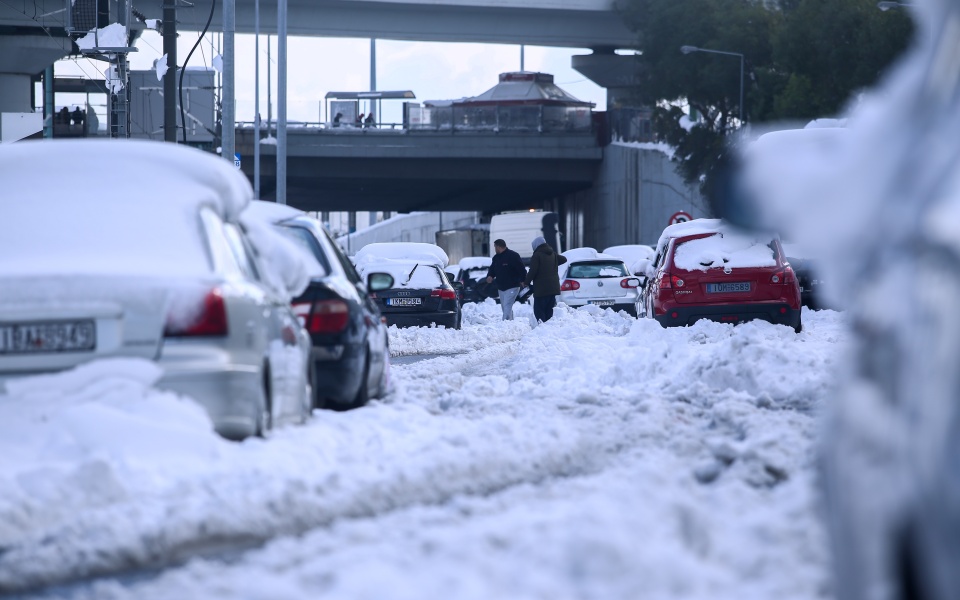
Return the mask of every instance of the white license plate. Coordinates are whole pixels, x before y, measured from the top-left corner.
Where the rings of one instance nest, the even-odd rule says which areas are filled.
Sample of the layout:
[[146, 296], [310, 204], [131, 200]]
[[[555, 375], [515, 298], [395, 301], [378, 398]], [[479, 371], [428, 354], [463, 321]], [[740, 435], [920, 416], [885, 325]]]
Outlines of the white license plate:
[[616, 303], [612, 300], [591, 300], [587, 302], [590, 304], [600, 306], [611, 306]]
[[68, 352], [93, 350], [96, 346], [96, 327], [93, 319], [79, 320], [20, 323], [0, 323], [0, 354], [17, 354], [51, 352]]
[[387, 298], [387, 305], [392, 306], [416, 306], [421, 304], [421, 298]]
[[706, 289], [707, 293], [749, 292], [751, 291], [751, 282], [736, 282], [734, 283], [719, 283], [721, 284], [713, 283], [707, 284]]

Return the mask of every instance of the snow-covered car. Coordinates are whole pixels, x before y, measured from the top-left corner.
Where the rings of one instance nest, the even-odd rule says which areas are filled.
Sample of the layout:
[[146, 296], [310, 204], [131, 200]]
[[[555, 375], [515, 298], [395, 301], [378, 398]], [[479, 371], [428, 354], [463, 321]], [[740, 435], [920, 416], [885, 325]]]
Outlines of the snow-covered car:
[[434, 263], [395, 259], [374, 260], [362, 262], [361, 274], [377, 272], [387, 273], [395, 280], [390, 289], [374, 292], [370, 294], [389, 325], [406, 326], [428, 326], [432, 324], [440, 325], [453, 329], [459, 329], [461, 325], [461, 310], [457, 293], [440, 266]]
[[663, 326], [685, 326], [703, 318], [733, 324], [755, 319], [791, 326], [799, 333], [802, 327], [799, 286], [794, 271], [786, 261], [778, 237], [761, 233], [752, 235], [741, 232], [718, 219], [696, 219], [666, 227], [658, 242], [654, 263], [647, 270], [648, 282], [644, 289], [643, 302], [646, 316], [655, 319]]
[[367, 294], [390, 288], [393, 282], [388, 274], [370, 273], [364, 282], [340, 248], [329, 236], [318, 221], [300, 210], [271, 202], [253, 201], [243, 214], [269, 223], [304, 249], [318, 264], [321, 271], [312, 278], [306, 290], [292, 300], [293, 309], [309, 333], [312, 343], [310, 373], [314, 396], [313, 407], [345, 410], [362, 406], [372, 398], [382, 398], [387, 392], [390, 362], [387, 328], [375, 303]]
[[623, 310], [634, 316], [638, 315], [640, 297], [638, 289], [641, 280], [631, 275], [623, 260], [617, 257], [598, 252], [592, 248], [575, 248], [562, 253], [568, 261], [557, 269], [561, 283], [558, 300], [572, 307], [591, 305], [611, 308], [615, 310]]
[[492, 261], [492, 257], [464, 257], [455, 268], [455, 272], [452, 280], [459, 283], [463, 286], [462, 297], [462, 302], [481, 302], [488, 297], [483, 292], [486, 285], [485, 280]]
[[[211, 154], [171, 144], [140, 141], [94, 140], [14, 144], [0, 146], [0, 180], [4, 182], [3, 233], [0, 237], [0, 387], [18, 376], [64, 371], [90, 361], [114, 357], [140, 358], [157, 363], [164, 373], [156, 386], [188, 396], [204, 406], [217, 432], [234, 439], [267, 432], [274, 424], [304, 420], [309, 416], [310, 398], [306, 370], [309, 342], [288, 301], [307, 281], [288, 269], [280, 280], [268, 276], [270, 261], [283, 260], [286, 242], [259, 231], [257, 243], [246, 233], [238, 217], [253, 195], [248, 181], [229, 164]], [[56, 165], [57, 177], [50, 177], [50, 165]]]
[[639, 244], [632, 245], [621, 245], [609, 247], [603, 250], [603, 254], [615, 256], [623, 260], [627, 266], [630, 273], [641, 278], [641, 281], [645, 280], [646, 267], [651, 263], [655, 255], [655, 249], [650, 246]]

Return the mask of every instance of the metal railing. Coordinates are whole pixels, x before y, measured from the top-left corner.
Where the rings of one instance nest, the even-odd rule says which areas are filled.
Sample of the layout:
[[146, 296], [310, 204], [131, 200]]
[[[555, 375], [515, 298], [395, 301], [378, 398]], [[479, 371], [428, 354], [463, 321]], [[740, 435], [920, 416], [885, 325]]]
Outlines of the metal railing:
[[592, 128], [591, 109], [583, 107], [545, 106], [479, 106], [471, 107], [450, 106], [446, 107], [410, 107], [407, 126], [409, 130], [458, 131], [478, 131], [561, 132], [590, 132]]

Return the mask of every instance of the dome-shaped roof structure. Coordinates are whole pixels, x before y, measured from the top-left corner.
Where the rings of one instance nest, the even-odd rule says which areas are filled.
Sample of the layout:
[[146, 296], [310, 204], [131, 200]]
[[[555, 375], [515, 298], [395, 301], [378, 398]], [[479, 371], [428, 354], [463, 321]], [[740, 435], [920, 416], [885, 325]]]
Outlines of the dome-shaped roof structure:
[[499, 82], [496, 86], [477, 96], [453, 101], [453, 106], [512, 105], [530, 105], [584, 107], [593, 108], [595, 103], [581, 101], [558, 87], [554, 82], [554, 75], [545, 73], [521, 71], [504, 73], [499, 74]]

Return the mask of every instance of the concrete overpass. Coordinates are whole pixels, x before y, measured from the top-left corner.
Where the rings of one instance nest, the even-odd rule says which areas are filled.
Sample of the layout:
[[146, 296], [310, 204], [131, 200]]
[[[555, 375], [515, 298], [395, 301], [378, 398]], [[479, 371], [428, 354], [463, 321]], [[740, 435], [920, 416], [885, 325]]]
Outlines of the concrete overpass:
[[[554, 199], [585, 190], [592, 185], [604, 154], [594, 135], [588, 132], [547, 134], [442, 132], [422, 131], [360, 130], [348, 131], [290, 128], [288, 132], [287, 203], [303, 210], [342, 211], [375, 210], [399, 211], [515, 210], [539, 207]], [[261, 196], [272, 200], [275, 188], [275, 146], [263, 145], [261, 161]], [[237, 129], [237, 149], [243, 157], [242, 168], [249, 178], [253, 175], [253, 129]]]
[[[419, 41], [501, 43], [571, 47], [634, 47], [637, 39], [623, 24], [616, 10], [614, 0], [288, 0], [289, 34], [303, 36], [351, 37]], [[22, 0], [0, 3], [0, 27], [42, 27], [62, 30], [68, 24], [66, 7], [71, 0]], [[254, 26], [254, 0], [236, 0], [236, 31], [252, 34]], [[193, 0], [194, 8], [180, 8], [189, 12], [190, 18], [180, 18], [182, 28], [188, 23], [204, 23], [210, 8], [210, 0]], [[276, 8], [270, 2], [262, 2], [260, 14], [262, 33], [276, 33]], [[162, 2], [138, 2], [134, 5], [149, 18], [161, 18]], [[210, 28], [222, 30], [220, 3], [219, 1]], [[109, 0], [111, 21], [118, 21], [118, 0]]]

